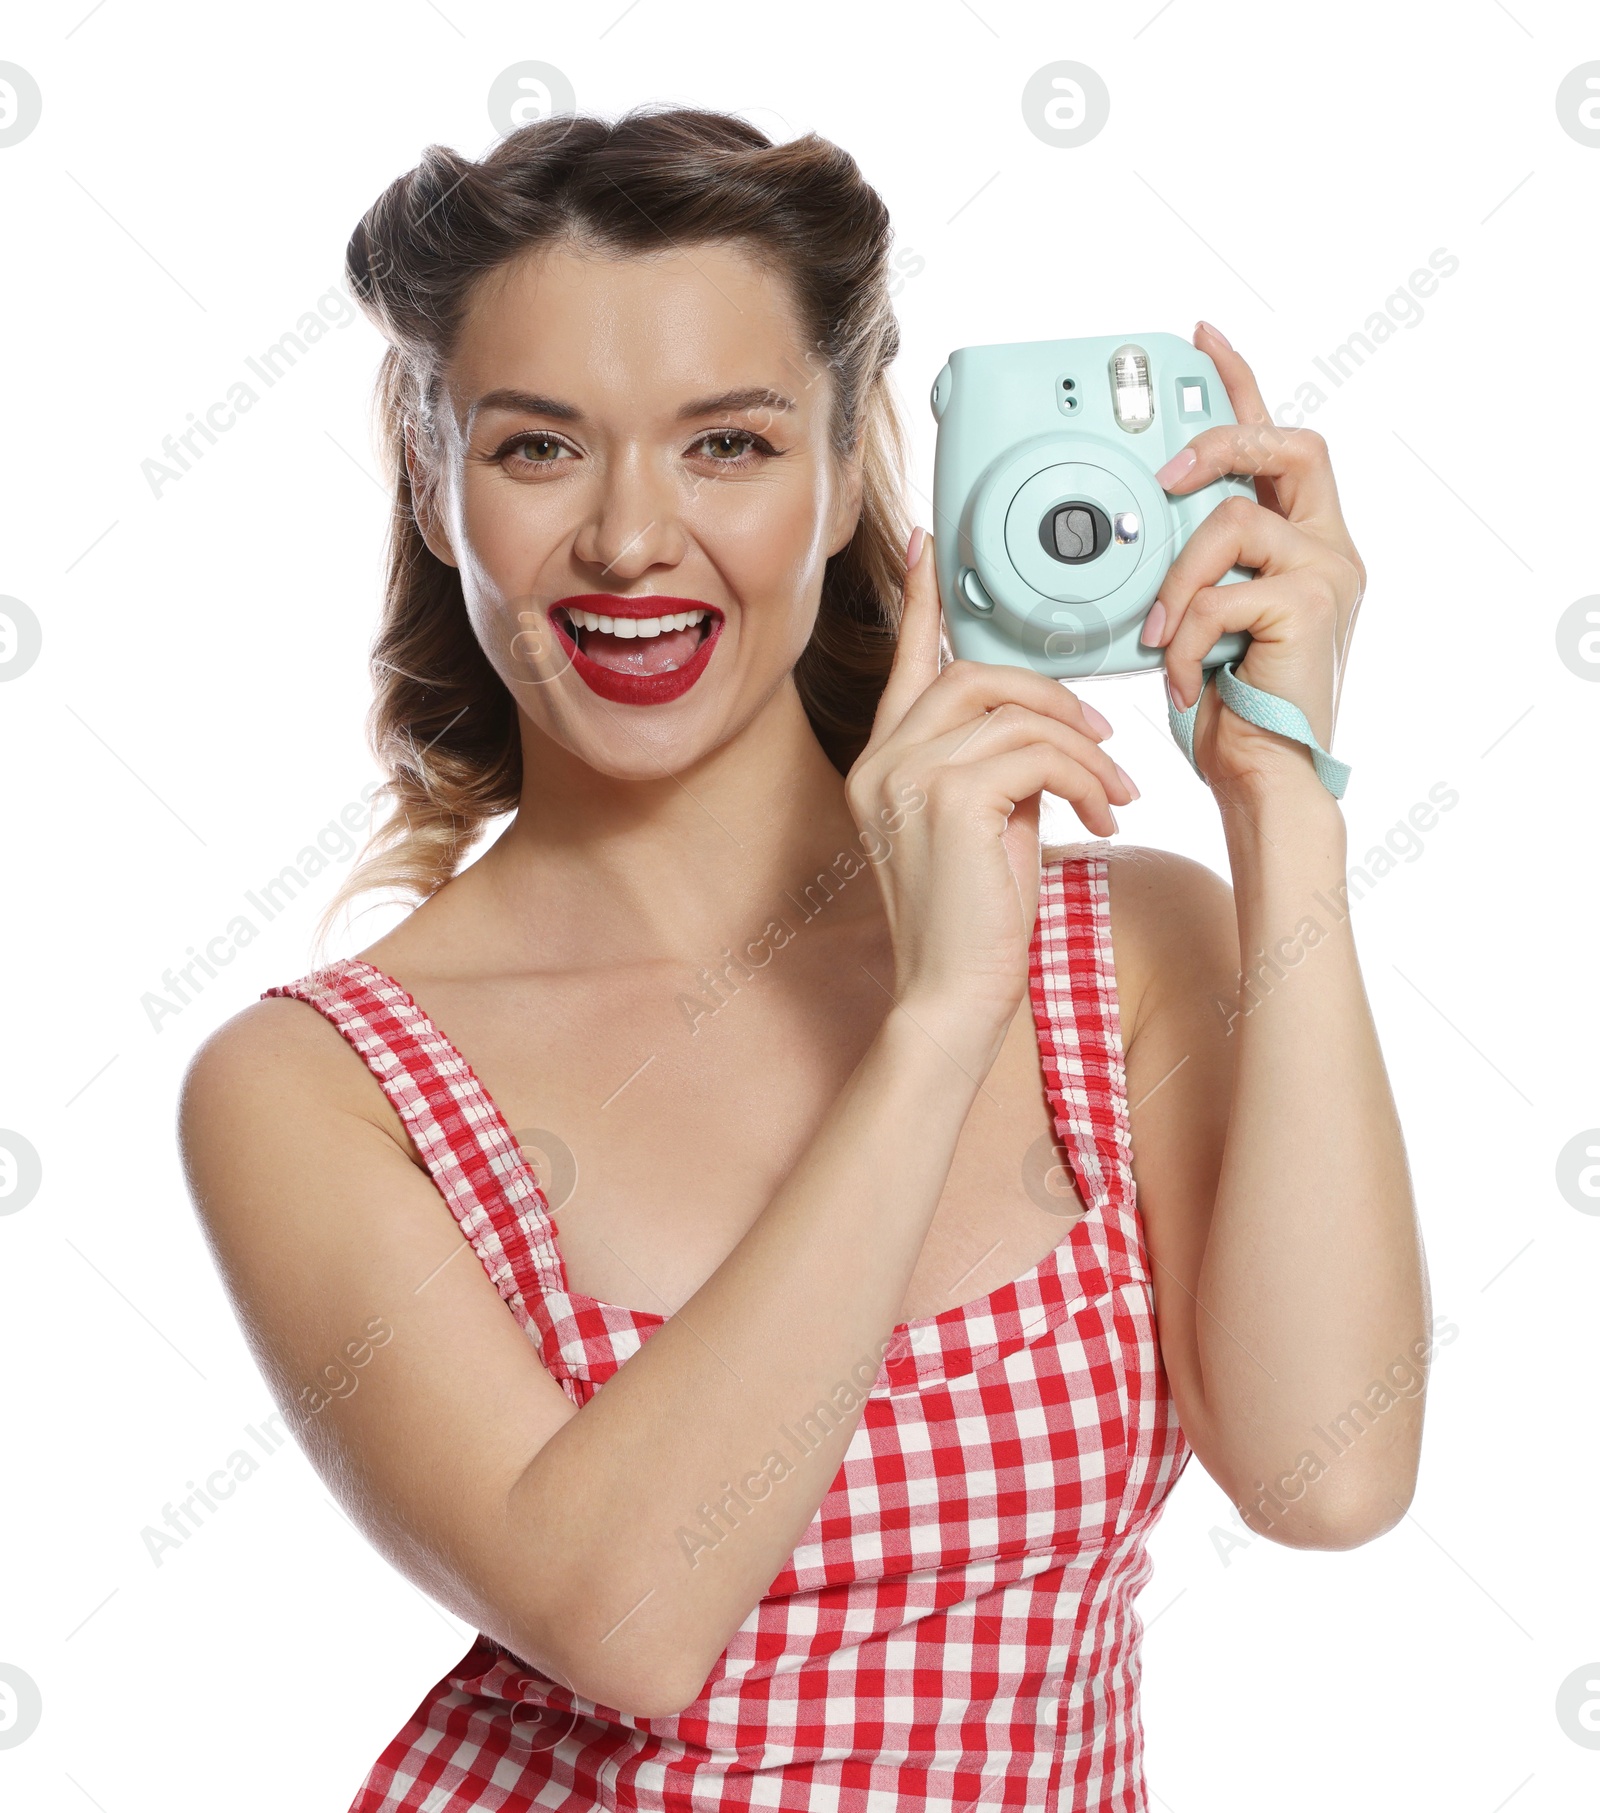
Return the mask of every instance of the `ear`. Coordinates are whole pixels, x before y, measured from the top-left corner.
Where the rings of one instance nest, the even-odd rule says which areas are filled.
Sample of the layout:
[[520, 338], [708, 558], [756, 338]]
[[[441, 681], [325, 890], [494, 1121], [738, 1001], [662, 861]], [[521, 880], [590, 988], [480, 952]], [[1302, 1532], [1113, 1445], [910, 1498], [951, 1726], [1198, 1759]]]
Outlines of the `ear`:
[[830, 557], [848, 546], [859, 523], [862, 503], [864, 478], [864, 439], [859, 435], [850, 453], [839, 469], [839, 484], [834, 504], [832, 532], [828, 553]]
[[442, 563], [454, 567], [458, 565], [440, 521], [438, 509], [438, 474], [417, 450], [412, 422], [407, 420], [404, 430], [404, 445], [407, 470], [410, 483], [413, 511], [426, 546]]

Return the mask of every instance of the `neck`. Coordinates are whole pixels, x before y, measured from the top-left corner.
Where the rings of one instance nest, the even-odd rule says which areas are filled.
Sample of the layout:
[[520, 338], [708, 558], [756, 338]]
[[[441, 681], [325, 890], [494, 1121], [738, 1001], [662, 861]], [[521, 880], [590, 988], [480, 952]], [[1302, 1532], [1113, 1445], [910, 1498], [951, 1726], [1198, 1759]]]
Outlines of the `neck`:
[[[523, 720], [523, 788], [516, 818], [479, 863], [504, 935], [541, 968], [663, 960], [704, 962], [721, 947], [759, 937], [769, 921], [817, 910], [819, 873], [833, 872], [828, 919], [839, 924], [881, 914], [881, 901], [844, 794], [844, 781], [816, 739], [792, 680], [788, 677], [745, 728], [692, 767], [657, 779], [620, 778], [598, 773]], [[840, 887], [839, 875], [853, 869], [854, 883]]]

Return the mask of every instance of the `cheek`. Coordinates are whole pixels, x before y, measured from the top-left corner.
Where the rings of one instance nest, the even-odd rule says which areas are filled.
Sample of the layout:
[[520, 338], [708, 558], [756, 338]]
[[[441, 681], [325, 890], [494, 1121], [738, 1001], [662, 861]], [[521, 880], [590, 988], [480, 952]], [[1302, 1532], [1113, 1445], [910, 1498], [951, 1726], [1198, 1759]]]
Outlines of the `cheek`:
[[822, 486], [794, 485], [733, 489], [709, 499], [687, 519], [689, 528], [736, 594], [749, 602], [790, 597], [797, 609], [807, 606], [826, 565], [826, 526], [822, 519]]
[[465, 583], [491, 596], [510, 597], [536, 571], [550, 549], [560, 543], [562, 526], [558, 513], [519, 491], [468, 482], [461, 499], [458, 554]]

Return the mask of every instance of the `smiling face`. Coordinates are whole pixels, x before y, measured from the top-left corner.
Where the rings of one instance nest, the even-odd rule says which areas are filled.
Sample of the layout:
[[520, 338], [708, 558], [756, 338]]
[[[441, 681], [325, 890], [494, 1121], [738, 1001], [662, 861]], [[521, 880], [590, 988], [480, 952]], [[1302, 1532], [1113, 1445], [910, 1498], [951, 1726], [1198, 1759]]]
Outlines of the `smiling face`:
[[687, 766], [747, 726], [785, 685], [813, 630], [827, 558], [850, 542], [860, 510], [860, 459], [837, 460], [830, 450], [831, 375], [806, 341], [788, 284], [733, 245], [713, 243], [647, 257], [607, 257], [562, 246], [527, 255], [487, 275], [478, 287], [445, 378], [436, 457], [409, 448], [419, 521], [432, 552], [459, 569], [471, 627], [531, 727], [603, 774], [653, 778]]

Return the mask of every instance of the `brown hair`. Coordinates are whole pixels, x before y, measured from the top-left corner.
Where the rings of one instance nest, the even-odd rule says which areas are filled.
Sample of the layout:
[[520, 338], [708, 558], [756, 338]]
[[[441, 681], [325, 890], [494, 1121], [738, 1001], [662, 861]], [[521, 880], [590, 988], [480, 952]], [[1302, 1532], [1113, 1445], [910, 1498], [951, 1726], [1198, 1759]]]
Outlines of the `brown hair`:
[[611, 123], [591, 116], [555, 116], [508, 133], [478, 162], [435, 144], [368, 209], [348, 243], [345, 275], [358, 304], [389, 341], [376, 383], [375, 414], [392, 501], [382, 615], [370, 652], [374, 691], [366, 728], [391, 809], [317, 923], [318, 953], [340, 908], [358, 893], [391, 886], [420, 902], [450, 878], [486, 822], [519, 804], [523, 767], [515, 702], [478, 643], [466, 613], [459, 572], [427, 549], [416, 520], [404, 449], [408, 432], [424, 455], [434, 447], [442, 378], [479, 278], [530, 249], [565, 241], [614, 256], [711, 241], [732, 241], [789, 280], [809, 344], [833, 381], [832, 448], [842, 458], [863, 438], [862, 514], [851, 542], [827, 561], [815, 630], [793, 673], [817, 740], [842, 774], [862, 750], [894, 655], [909, 525], [903, 498], [906, 436], [886, 375], [900, 342], [888, 290], [888, 211], [849, 153], [814, 133], [777, 145], [744, 119], [701, 109], [642, 107]]

